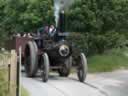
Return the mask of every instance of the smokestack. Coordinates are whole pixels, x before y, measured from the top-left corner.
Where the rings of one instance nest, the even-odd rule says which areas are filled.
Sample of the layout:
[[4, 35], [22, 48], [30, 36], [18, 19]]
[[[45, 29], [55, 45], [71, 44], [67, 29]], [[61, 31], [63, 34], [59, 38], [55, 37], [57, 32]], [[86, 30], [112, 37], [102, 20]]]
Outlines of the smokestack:
[[65, 32], [65, 17], [64, 10], [60, 11], [59, 15], [58, 28], [60, 32]]
[[69, 7], [75, 0], [54, 0], [54, 14], [55, 18], [56, 26], [60, 32], [65, 32], [65, 17], [64, 10], [68, 9]]

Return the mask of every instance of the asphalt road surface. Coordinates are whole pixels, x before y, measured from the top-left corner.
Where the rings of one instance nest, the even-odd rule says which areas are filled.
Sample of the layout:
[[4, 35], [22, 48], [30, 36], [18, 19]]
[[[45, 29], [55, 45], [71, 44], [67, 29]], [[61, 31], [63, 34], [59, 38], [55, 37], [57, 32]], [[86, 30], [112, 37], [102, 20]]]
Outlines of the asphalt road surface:
[[104, 73], [92, 75], [92, 79], [90, 78], [88, 82], [89, 83], [93, 85], [94, 86], [95, 86], [106, 93], [107, 93], [107, 96], [128, 96], [128, 70], [122, 70], [124, 71], [119, 71]]
[[128, 71], [118, 71], [114, 72], [106, 73], [96, 74], [92, 74], [88, 75], [87, 80], [86, 79], [85, 83], [80, 83], [77, 79], [76, 75], [71, 75], [67, 78], [60, 77], [56, 74], [50, 74], [49, 79], [50, 80], [46, 83], [44, 83], [42, 82], [40, 77], [32, 78], [26, 78], [23, 74], [22, 77], [22, 81], [21, 81], [23, 86], [29, 91], [30, 95], [31, 96], [128, 96]]

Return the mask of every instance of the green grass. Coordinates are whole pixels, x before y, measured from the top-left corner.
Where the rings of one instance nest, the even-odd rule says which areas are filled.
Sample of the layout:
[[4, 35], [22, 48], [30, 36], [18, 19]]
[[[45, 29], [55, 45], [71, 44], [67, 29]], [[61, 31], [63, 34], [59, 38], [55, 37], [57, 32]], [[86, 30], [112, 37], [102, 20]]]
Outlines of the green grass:
[[8, 87], [8, 67], [3, 65], [6, 65], [1, 62], [6, 60], [5, 56], [7, 56], [8, 58], [9, 54], [7, 52], [6, 54], [0, 51], [0, 96], [9, 96]]
[[29, 94], [27, 90], [23, 87], [21, 89], [21, 96], [29, 96]]
[[101, 55], [96, 55], [88, 58], [88, 62], [89, 72], [105, 72], [121, 69], [128, 69], [128, 58], [127, 53], [128, 55], [128, 49], [126, 48], [122, 48], [124, 49], [115, 49], [108, 51]]
[[[7, 82], [8, 78], [8, 69], [3, 66], [0, 66], [0, 96], [10, 96], [10, 94], [8, 92], [8, 80]], [[21, 96], [29, 96], [29, 94], [26, 89], [22, 87], [21, 90]], [[4, 59], [5, 56], [10, 56], [10, 54], [8, 54], [0, 52], [0, 61]], [[1, 63], [0, 62], [0, 64], [1, 64]]]
[[8, 94], [8, 83], [6, 79], [7, 75], [7, 70], [1, 69], [0, 70], [0, 96], [7, 96]]

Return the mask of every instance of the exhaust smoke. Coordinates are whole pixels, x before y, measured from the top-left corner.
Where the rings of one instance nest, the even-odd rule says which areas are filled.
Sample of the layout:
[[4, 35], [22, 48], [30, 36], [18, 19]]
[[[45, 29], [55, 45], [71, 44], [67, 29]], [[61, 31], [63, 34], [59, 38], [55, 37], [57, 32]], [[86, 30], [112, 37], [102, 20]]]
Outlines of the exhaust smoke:
[[70, 6], [74, 1], [75, 0], [54, 0], [54, 13], [56, 25], [56, 28], [58, 26], [59, 14], [60, 11], [64, 10]]
[[60, 0], [54, 0], [54, 13], [56, 25], [56, 28], [58, 26], [59, 14], [61, 5], [60, 7]]

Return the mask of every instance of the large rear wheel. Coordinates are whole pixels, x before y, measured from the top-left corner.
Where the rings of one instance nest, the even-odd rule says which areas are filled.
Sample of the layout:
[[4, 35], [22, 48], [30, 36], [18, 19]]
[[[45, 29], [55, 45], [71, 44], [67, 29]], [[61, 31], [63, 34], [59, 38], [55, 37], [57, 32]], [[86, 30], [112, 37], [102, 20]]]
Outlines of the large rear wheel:
[[28, 77], [34, 77], [36, 75], [38, 67], [38, 58], [37, 51], [38, 51], [36, 43], [33, 41], [29, 41], [26, 46], [25, 51], [25, 60], [24, 58], [25, 66], [25, 71]]
[[77, 71], [78, 78], [80, 82], [84, 82], [86, 78], [88, 68], [87, 67], [87, 60], [85, 55], [83, 54], [85, 53], [81, 53], [80, 56], [79, 60], [80, 58], [79, 62], [78, 73]]

